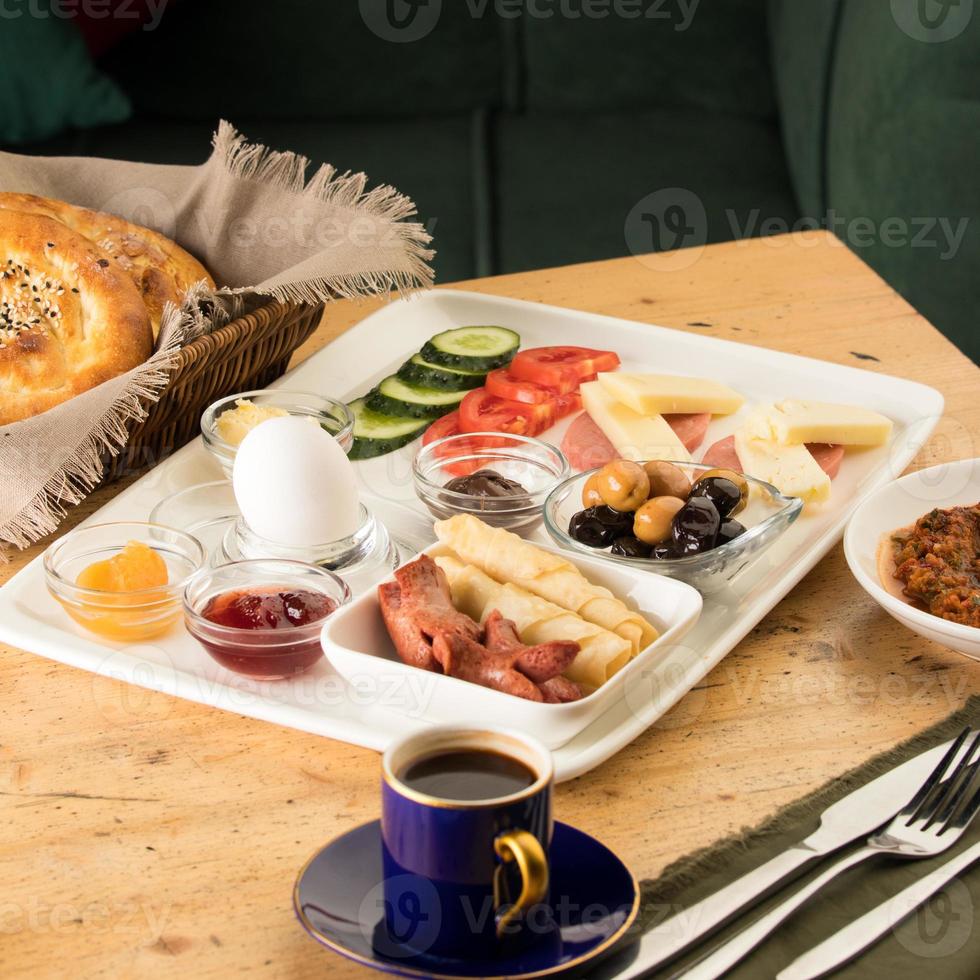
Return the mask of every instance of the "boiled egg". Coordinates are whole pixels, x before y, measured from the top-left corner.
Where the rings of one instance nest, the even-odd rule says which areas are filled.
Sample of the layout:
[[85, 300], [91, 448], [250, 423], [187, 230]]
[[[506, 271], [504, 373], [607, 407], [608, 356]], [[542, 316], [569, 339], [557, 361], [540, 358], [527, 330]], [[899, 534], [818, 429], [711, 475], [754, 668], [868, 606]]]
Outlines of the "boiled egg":
[[307, 546], [335, 541], [353, 535], [360, 523], [360, 510], [353, 467], [342, 448], [328, 432], [300, 417], [270, 418], [248, 432], [237, 451], [233, 469], [233, 489], [242, 517], [253, 532], [263, 538], [287, 546]]

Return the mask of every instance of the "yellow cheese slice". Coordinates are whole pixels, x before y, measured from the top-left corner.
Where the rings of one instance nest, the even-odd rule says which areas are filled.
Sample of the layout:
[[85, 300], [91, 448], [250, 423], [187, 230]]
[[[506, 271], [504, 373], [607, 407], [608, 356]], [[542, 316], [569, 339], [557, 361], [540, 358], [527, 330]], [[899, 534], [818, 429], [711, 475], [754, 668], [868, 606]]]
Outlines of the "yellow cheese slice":
[[774, 440], [756, 437], [753, 427], [746, 426], [735, 433], [735, 449], [744, 472], [748, 475], [772, 484], [784, 494], [799, 497], [805, 501], [814, 503], [828, 500], [831, 492], [831, 482], [829, 477], [819, 466], [804, 445], [784, 445]]
[[724, 384], [710, 379], [658, 374], [633, 374], [620, 372], [598, 373], [598, 382], [613, 399], [624, 404], [641, 415], [708, 412], [712, 414], [725, 415], [735, 413], [745, 401], [740, 394]]
[[583, 383], [580, 389], [585, 409], [610, 441], [622, 458], [635, 461], [662, 460], [689, 462], [692, 458], [683, 444], [661, 415], [643, 415], [612, 397], [599, 381]]
[[767, 436], [786, 445], [806, 443], [829, 443], [848, 446], [876, 446], [886, 444], [892, 432], [892, 422], [886, 416], [862, 407], [807, 400], [789, 400], [777, 401], [760, 418], [768, 429]]

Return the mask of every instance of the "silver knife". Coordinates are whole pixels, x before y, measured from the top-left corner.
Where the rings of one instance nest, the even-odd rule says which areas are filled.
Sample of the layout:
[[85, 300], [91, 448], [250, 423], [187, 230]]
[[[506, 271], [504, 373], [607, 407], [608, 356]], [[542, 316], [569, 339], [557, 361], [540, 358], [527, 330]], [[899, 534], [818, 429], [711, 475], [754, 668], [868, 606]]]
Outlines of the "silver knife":
[[780, 886], [798, 876], [811, 861], [831, 853], [859, 838], [868, 836], [896, 814], [937, 764], [952, 742], [947, 742], [918, 755], [864, 785], [830, 806], [822, 814], [819, 828], [806, 839], [694, 905], [659, 924], [641, 937], [636, 953], [628, 964], [616, 972], [606, 973], [600, 968], [592, 976], [606, 980], [633, 980], [671, 960], [697, 941], [715, 932], [740, 912], [752, 906]]
[[860, 917], [792, 962], [778, 974], [776, 980], [813, 980], [852, 960], [874, 944], [936, 892], [980, 859], [980, 841], [890, 899]]

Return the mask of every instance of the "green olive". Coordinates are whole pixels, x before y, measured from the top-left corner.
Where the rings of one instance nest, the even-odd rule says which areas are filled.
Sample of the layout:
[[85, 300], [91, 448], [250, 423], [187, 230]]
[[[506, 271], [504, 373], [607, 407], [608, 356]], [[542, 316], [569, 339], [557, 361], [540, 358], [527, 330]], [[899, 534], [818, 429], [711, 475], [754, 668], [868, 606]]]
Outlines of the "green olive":
[[585, 508], [601, 505], [603, 504], [603, 498], [598, 488], [597, 481], [598, 475], [597, 473], [590, 476], [583, 486], [582, 495], [582, 503]]
[[686, 499], [690, 492], [692, 483], [684, 471], [674, 464], [664, 461], [656, 460], [645, 463], [644, 467], [650, 482], [650, 497], [668, 496]]
[[652, 545], [662, 543], [671, 537], [673, 517], [685, 506], [685, 500], [671, 496], [659, 496], [650, 499], [637, 510], [634, 517], [634, 536], [645, 543]]
[[619, 459], [606, 464], [596, 475], [596, 486], [604, 504], [619, 511], [634, 511], [648, 499], [650, 486], [646, 472], [640, 464], [627, 460]]

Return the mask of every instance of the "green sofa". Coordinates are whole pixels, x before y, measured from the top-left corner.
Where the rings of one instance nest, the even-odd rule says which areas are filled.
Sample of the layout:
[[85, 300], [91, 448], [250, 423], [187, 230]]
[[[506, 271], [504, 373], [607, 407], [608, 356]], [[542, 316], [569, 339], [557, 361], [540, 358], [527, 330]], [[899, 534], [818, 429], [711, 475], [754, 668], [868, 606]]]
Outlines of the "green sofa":
[[135, 117], [122, 125], [66, 134], [40, 150], [183, 163], [203, 160], [217, 118], [228, 118], [251, 139], [365, 172], [412, 195], [435, 237], [439, 282], [823, 225], [828, 226], [961, 348], [980, 360], [980, 329], [975, 312], [980, 289], [980, 21], [944, 0], [512, 0], [277, 0], [194, 0], [169, 7], [158, 30], [133, 34], [100, 63], [133, 99]]

